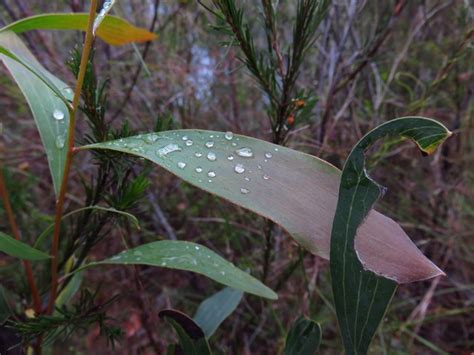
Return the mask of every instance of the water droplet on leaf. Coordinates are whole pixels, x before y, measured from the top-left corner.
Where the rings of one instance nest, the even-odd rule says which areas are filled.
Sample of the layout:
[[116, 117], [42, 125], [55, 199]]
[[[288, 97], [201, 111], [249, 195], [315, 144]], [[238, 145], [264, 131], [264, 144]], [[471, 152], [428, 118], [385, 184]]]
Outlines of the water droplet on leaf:
[[216, 176], [216, 173], [213, 171], [209, 171], [207, 175], [212, 178]]
[[207, 159], [211, 161], [215, 161], [217, 158], [215, 153], [211, 152], [210, 151], [207, 155]]
[[54, 119], [59, 121], [63, 120], [65, 116], [64, 112], [60, 111], [62, 110], [56, 109], [53, 112], [53, 117]]
[[237, 164], [236, 166], [235, 164], [234, 170], [236, 173], [241, 174], [244, 172], [245, 172], [245, 167], [241, 164]]
[[186, 167], [186, 163], [184, 162], [178, 162], [177, 164], [180, 169], [184, 169]]
[[248, 158], [253, 157], [253, 151], [249, 148], [243, 147], [245, 148], [241, 148], [237, 150], [236, 149], [236, 153], [241, 157]]
[[181, 149], [177, 144], [171, 143], [157, 150], [156, 154], [160, 156], [161, 157], [165, 156], [173, 152], [177, 151], [181, 151]]
[[248, 194], [250, 191], [248, 189], [244, 188], [240, 188], [240, 192], [243, 194]]
[[232, 140], [233, 136], [233, 133], [231, 131], [227, 131], [225, 134], [225, 136], [224, 136], [226, 140]]

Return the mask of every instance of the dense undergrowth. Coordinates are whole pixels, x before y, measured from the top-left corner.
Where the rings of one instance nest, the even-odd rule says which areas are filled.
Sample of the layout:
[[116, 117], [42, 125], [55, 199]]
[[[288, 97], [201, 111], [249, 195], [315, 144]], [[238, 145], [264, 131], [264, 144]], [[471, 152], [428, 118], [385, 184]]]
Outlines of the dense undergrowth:
[[[474, 138], [473, 33], [474, 8], [463, 1], [385, 2], [333, 1], [318, 28], [317, 37], [301, 60], [297, 79], [290, 91], [294, 99], [288, 107], [281, 104], [285, 93], [265, 90], [239, 58], [244, 56], [225, 31], [210, 25], [223, 25], [205, 8], [194, 2], [155, 1], [117, 2], [115, 13], [159, 34], [159, 39], [145, 44], [114, 47], [95, 40], [92, 66], [86, 77], [76, 135], [81, 145], [153, 131], [193, 128], [233, 132], [267, 140], [321, 157], [341, 169], [353, 145], [368, 131], [390, 118], [410, 115], [434, 117], [455, 133], [430, 159], [422, 159], [413, 144], [403, 143], [390, 151], [390, 143], [380, 144], [378, 153], [370, 160], [376, 179], [390, 189], [376, 207], [399, 222], [423, 252], [446, 272], [448, 277], [401, 286], [372, 344], [372, 353], [469, 353], [474, 347], [472, 222], [474, 217]], [[76, 155], [66, 202], [65, 211], [99, 203], [134, 214], [140, 220], [140, 231], [128, 219], [108, 213], [85, 211], [63, 222], [65, 253], [73, 253], [77, 237], [88, 241], [84, 256], [90, 251], [97, 261], [122, 250], [124, 244], [131, 248], [161, 238], [198, 242], [214, 250], [244, 270], [248, 268], [280, 296], [272, 303], [246, 295], [237, 309], [209, 340], [216, 353], [274, 354], [283, 349], [288, 328], [303, 313], [322, 324], [321, 352], [331, 354], [343, 351], [332, 298], [329, 263], [299, 247], [282, 229], [270, 222], [200, 190], [145, 161], [132, 160], [120, 153], [97, 151], [93, 154]], [[83, 283], [90, 291], [76, 294], [77, 302], [85, 308], [71, 314], [87, 314], [85, 306], [105, 309], [100, 319], [84, 316], [77, 332], [56, 348], [108, 353], [112, 339], [118, 352], [129, 353], [162, 352], [174, 335], [158, 316], [159, 309], [174, 308], [193, 315], [203, 299], [219, 290], [219, 285], [196, 274], [142, 266], [132, 267], [112, 266], [85, 271]], [[52, 221], [54, 201], [40, 140], [20, 92], [6, 75], [1, 75], [2, 138], [1, 149], [6, 181], [23, 239], [32, 242]], [[82, 37], [79, 33], [34, 31], [24, 34], [26, 44], [49, 70], [72, 84], [77, 73]], [[261, 7], [247, 1], [242, 3], [257, 49], [265, 51], [268, 37], [277, 32], [283, 47], [267, 50], [285, 53], [289, 46], [296, 9], [292, 1], [279, 4], [275, 26], [276, 32], [262, 30]], [[0, 26], [29, 15], [45, 12], [88, 11], [77, 2], [3, 1], [0, 8]], [[28, 287], [20, 273], [11, 272], [20, 266], [1, 257], [1, 285], [16, 290], [27, 299]], [[4, 211], [0, 205], [0, 230], [9, 231]], [[276, 70], [280, 66], [278, 54], [274, 54]], [[46, 281], [50, 277], [47, 270], [41, 275]]]

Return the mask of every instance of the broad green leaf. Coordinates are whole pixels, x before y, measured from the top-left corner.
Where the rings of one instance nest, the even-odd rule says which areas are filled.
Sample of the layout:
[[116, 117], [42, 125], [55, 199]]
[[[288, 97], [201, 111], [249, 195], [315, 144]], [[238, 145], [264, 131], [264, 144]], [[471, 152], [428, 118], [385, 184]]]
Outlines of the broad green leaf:
[[33, 114], [46, 153], [55, 191], [58, 195], [64, 170], [64, 165], [67, 152], [65, 148], [69, 123], [69, 113], [66, 104], [68, 99], [72, 99], [72, 90], [63, 82], [44, 69], [29, 50], [13, 32], [0, 32], [0, 58], [9, 71], [24, 95]]
[[4, 287], [0, 284], [0, 326], [4, 324], [7, 319], [9, 318], [12, 313], [10, 306], [9, 306], [6, 294]]
[[205, 334], [206, 338], [210, 337], [224, 320], [236, 309], [242, 298], [243, 294], [241, 291], [228, 287], [216, 293], [202, 302], [199, 306], [193, 319], [198, 324]]
[[319, 324], [303, 317], [299, 317], [295, 322], [289, 332], [286, 339], [284, 351], [284, 355], [314, 355], [318, 351], [321, 340], [321, 328]]
[[[17, 33], [21, 33], [32, 30], [76, 30], [85, 31], [87, 27], [88, 14], [84, 13], [53, 13], [51, 14], [43, 14], [25, 18], [8, 25], [1, 29], [0, 32], [9, 31]], [[123, 45], [129, 43], [150, 41], [156, 38], [156, 35], [144, 29], [136, 27], [125, 20], [119, 17], [107, 15], [105, 17], [97, 30], [96, 35], [106, 42], [112, 45]]]
[[124, 251], [108, 259], [102, 261], [90, 263], [85, 265], [77, 270], [81, 270], [87, 267], [108, 264], [133, 264], [148, 265], [190, 271], [206, 276], [211, 279], [224, 285], [249, 293], [262, 297], [273, 299], [277, 299], [277, 295], [270, 289], [249, 274], [239, 269], [209, 249], [201, 245], [191, 242], [164, 240], [141, 245], [135, 248]]
[[189, 317], [183, 313], [172, 309], [168, 309], [159, 312], [160, 318], [163, 318], [171, 324], [177, 333], [179, 340], [179, 346], [180, 348], [177, 352], [175, 348], [174, 354], [199, 355], [210, 355], [211, 353], [207, 340], [202, 329]]
[[[364, 136], [352, 150], [344, 165], [341, 180], [337, 207], [332, 230], [330, 264], [333, 291], [338, 319], [347, 354], [365, 354], [376, 330], [386, 311], [397, 285], [395, 281], [377, 275], [370, 271], [366, 271], [367, 267], [358, 257], [362, 251], [355, 236], [357, 230], [382, 194], [384, 189], [368, 176], [365, 167], [365, 151], [378, 140], [387, 136], [399, 136], [413, 140], [423, 152], [429, 154], [451, 134], [443, 125], [433, 120], [417, 117], [408, 117], [393, 120], [379, 126]], [[409, 256], [403, 254], [404, 250], [399, 250], [401, 262], [412, 265], [412, 261]]]
[[10, 236], [0, 231], [0, 252], [3, 252], [11, 256], [26, 260], [45, 260], [50, 258], [50, 256], [22, 242], [17, 240]]
[[[108, 149], [122, 152], [145, 158], [163, 167], [191, 184], [268, 218], [285, 228], [301, 245], [311, 252], [327, 259], [329, 258], [331, 228], [336, 208], [340, 177], [340, 171], [332, 165], [316, 157], [250, 137], [200, 130], [178, 130], [157, 133], [153, 133], [82, 147], [82, 149]], [[360, 242], [359, 255], [368, 269], [383, 275], [387, 275], [401, 283], [425, 279], [442, 274], [440, 270], [420, 252], [397, 223], [376, 211], [371, 212], [359, 230], [357, 237]]]

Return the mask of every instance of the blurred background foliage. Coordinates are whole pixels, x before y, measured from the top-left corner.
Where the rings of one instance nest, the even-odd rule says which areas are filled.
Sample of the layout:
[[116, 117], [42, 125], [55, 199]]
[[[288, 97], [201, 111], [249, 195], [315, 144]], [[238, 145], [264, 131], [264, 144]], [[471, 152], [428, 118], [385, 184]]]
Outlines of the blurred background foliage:
[[[370, 129], [387, 120], [404, 115], [420, 115], [438, 119], [455, 133], [433, 157], [423, 159], [410, 142], [398, 145], [397, 154], [385, 154], [388, 142], [381, 146], [371, 162], [378, 165], [373, 175], [390, 190], [377, 207], [400, 223], [423, 252], [445, 271], [448, 277], [400, 287], [372, 346], [371, 353], [409, 354], [446, 353], [467, 354], [474, 350], [474, 69], [474, 4], [471, 0], [403, 1], [334, 0], [318, 30], [318, 37], [305, 56], [293, 98], [302, 107], [286, 118], [284, 145], [322, 157], [340, 168], [353, 145]], [[130, 247], [161, 237], [201, 242], [244, 269], [249, 268], [279, 293], [279, 301], [269, 302], [246, 295], [235, 313], [222, 325], [210, 341], [217, 354], [273, 354], [283, 349], [287, 328], [303, 313], [322, 323], [322, 353], [337, 354], [343, 350], [332, 305], [328, 263], [302, 250], [282, 231], [263, 219], [190, 186], [162, 170], [140, 162], [121, 168], [136, 179], [141, 201], [124, 207], [141, 220], [141, 231], [109, 218], [100, 242], [94, 245], [93, 256], [99, 258], [120, 250], [123, 237]], [[266, 111], [269, 101], [240, 60], [240, 49], [212, 25], [217, 25], [214, 16], [196, 1], [134, 0], [116, 2], [114, 13], [159, 34], [157, 41], [136, 46], [112, 47], [96, 40], [93, 66], [100, 85], [106, 84], [106, 99], [100, 101], [108, 127], [123, 135], [174, 128], [197, 128], [235, 132], [272, 141], [273, 133]], [[119, 295], [107, 312], [125, 332], [115, 351], [142, 353], [155, 350], [163, 351], [173, 334], [157, 316], [159, 309], [171, 307], [193, 314], [201, 301], [219, 289], [216, 284], [197, 275], [142, 266], [135, 269], [118, 267], [87, 271], [84, 284], [93, 290], [99, 288], [98, 299]], [[0, 101], [3, 131], [0, 149], [7, 168], [8, 186], [24, 238], [31, 241], [49, 224], [54, 213], [54, 199], [45, 156], [26, 102], [7, 74], [0, 76]], [[36, 31], [22, 35], [31, 50], [48, 69], [70, 84], [75, 80], [65, 63], [75, 45], [83, 40], [80, 32]], [[84, 1], [0, 0], [0, 26], [24, 17], [47, 12], [86, 12]], [[67, 210], [83, 206], [85, 198], [83, 182], [90, 180], [98, 164], [87, 153], [76, 156]], [[297, 1], [278, 1], [276, 28], [283, 54], [290, 47]], [[264, 50], [267, 45], [260, 2], [240, 1], [257, 48]], [[70, 346], [87, 351], [107, 353], [106, 342], [98, 337], [99, 328], [92, 328], [60, 345], [63, 350]], [[4, 284], [29, 292], [19, 276], [11, 277], [12, 266], [0, 259], [0, 276]], [[78, 120], [78, 135], [83, 143], [92, 130], [84, 119]], [[9, 230], [4, 213], [0, 208], [0, 229]], [[268, 272], [263, 272], [266, 257], [270, 262]]]

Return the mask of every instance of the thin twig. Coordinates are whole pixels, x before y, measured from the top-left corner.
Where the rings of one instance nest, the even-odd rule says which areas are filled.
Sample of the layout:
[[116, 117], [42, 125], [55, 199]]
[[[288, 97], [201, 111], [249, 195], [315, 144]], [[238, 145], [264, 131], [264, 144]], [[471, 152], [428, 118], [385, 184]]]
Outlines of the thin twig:
[[86, 34], [82, 53], [79, 71], [74, 93], [73, 103], [69, 109], [70, 117], [68, 137], [68, 149], [66, 157], [63, 177], [58, 198], [56, 202], [55, 224], [51, 252], [52, 259], [51, 266], [51, 292], [47, 310], [48, 315], [52, 312], [56, 297], [58, 282], [58, 253], [60, 229], [64, 203], [73, 155], [76, 114], [78, 107], [80, 97], [93, 40], [93, 26], [97, 4], [97, 0], [91, 0]]
[[[13, 235], [16, 240], [20, 241], [21, 239], [20, 231], [15, 218], [10, 202], [8, 191], [5, 182], [3, 171], [3, 162], [0, 166], [0, 194], [2, 197], [3, 204]], [[39, 314], [41, 311], [41, 302], [38, 289], [35, 282], [31, 265], [28, 260], [23, 260], [23, 263], [28, 282], [32, 295], [33, 304], [36, 314]]]

